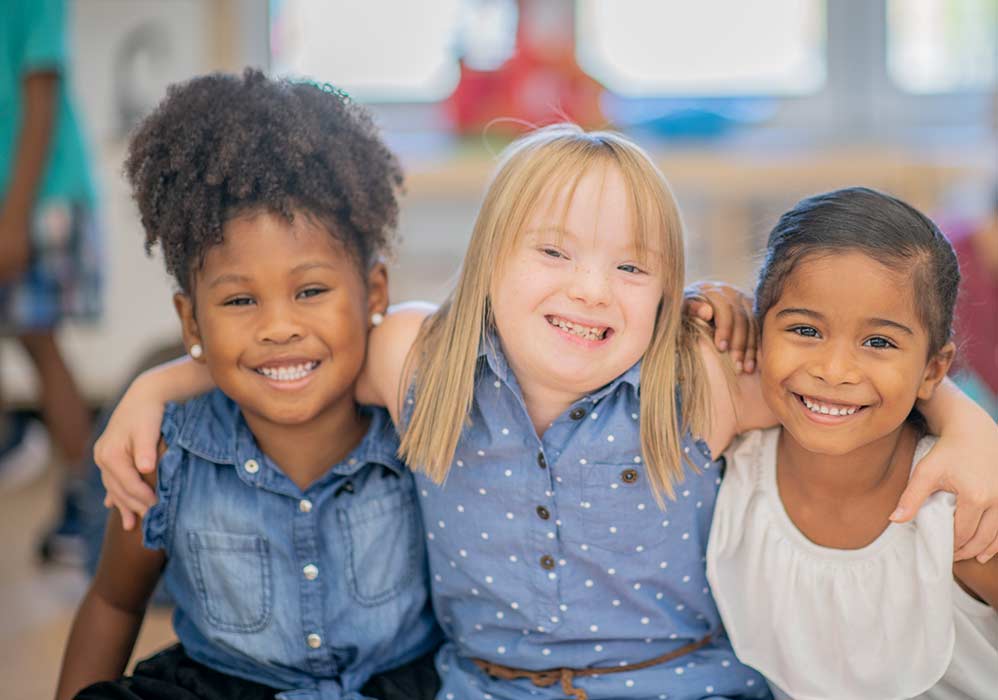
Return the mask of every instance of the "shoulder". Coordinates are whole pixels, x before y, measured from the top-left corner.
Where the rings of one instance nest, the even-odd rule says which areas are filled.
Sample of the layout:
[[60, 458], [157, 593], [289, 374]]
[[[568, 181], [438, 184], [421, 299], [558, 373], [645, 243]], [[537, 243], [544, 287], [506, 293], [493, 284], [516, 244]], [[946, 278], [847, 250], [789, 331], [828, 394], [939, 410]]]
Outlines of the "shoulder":
[[421, 301], [392, 307], [380, 326], [373, 328], [369, 334], [367, 360], [357, 386], [357, 400], [361, 403], [387, 407], [397, 423], [402, 389], [406, 383], [404, 375], [407, 370], [406, 364], [409, 353], [417, 338], [423, 323], [436, 307]]

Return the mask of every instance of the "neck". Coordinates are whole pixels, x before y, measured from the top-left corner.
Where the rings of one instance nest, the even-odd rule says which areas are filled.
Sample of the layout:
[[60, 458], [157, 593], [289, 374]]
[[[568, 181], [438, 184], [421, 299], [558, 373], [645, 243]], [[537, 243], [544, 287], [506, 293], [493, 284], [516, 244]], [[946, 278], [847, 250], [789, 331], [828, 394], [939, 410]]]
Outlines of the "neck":
[[795, 491], [812, 503], [831, 503], [836, 505], [870, 497], [884, 489], [906, 484], [917, 435], [913, 428], [904, 423], [888, 435], [840, 456], [811, 452], [799, 444], [787, 430], [782, 430], [778, 450], [778, 468], [781, 475], [792, 482]]
[[528, 414], [538, 436], [542, 436], [553, 421], [561, 415], [574, 403], [581, 397], [576, 394], [551, 387], [521, 383], [520, 388]]
[[328, 472], [330, 468], [344, 459], [362, 440], [369, 426], [370, 418], [359, 414], [351, 395], [349, 400], [343, 401], [321, 413], [312, 420], [297, 424], [278, 424], [267, 421], [259, 417], [244, 413], [247, 422], [260, 448], [303, 491]]

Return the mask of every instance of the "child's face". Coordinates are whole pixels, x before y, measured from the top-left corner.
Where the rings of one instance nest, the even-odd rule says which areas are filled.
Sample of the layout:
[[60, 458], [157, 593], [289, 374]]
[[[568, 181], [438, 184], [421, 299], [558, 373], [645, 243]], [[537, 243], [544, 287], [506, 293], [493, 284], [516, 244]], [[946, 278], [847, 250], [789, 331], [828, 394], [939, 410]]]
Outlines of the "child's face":
[[386, 301], [386, 279], [383, 265], [373, 270], [367, 287], [356, 262], [328, 232], [302, 215], [296, 215], [293, 224], [268, 212], [235, 218], [224, 225], [224, 242], [210, 249], [194, 283], [194, 307], [187, 296], [177, 295], [176, 302], [188, 341], [203, 345], [203, 360], [220, 389], [241, 406], [248, 422], [264, 421], [269, 424], [298, 425], [329, 415], [330, 410], [352, 407], [354, 385], [364, 361], [369, 318], [372, 311], [383, 311]]
[[649, 250], [644, 263], [638, 261], [628, 192], [620, 172], [612, 168], [593, 170], [582, 177], [566, 212], [564, 192], [540, 202], [494, 280], [491, 298], [495, 320], [507, 358], [526, 394], [543, 386], [561, 394], [585, 395], [613, 380], [640, 359], [650, 343], [663, 290], [659, 251]]
[[928, 398], [949, 367], [949, 347], [928, 360], [929, 337], [916, 313], [912, 281], [859, 252], [846, 252], [804, 258], [788, 278], [780, 298], [764, 317], [760, 370], [765, 399], [786, 430], [800, 445], [811, 452], [842, 455], [891, 434], [902, 425], [918, 398]]

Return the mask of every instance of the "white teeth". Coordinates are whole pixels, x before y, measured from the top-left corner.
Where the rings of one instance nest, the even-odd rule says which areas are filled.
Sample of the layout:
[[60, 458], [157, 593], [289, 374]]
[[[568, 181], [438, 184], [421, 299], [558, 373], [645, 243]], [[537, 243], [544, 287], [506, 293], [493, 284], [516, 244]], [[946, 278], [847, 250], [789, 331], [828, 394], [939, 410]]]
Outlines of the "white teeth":
[[280, 381], [293, 381], [304, 378], [318, 365], [318, 361], [310, 361], [310, 362], [283, 367], [265, 367], [255, 370], [270, 379]]
[[823, 405], [813, 401], [807, 397], [802, 396], [803, 404], [812, 412], [826, 415], [837, 416], [853, 415], [859, 408], [857, 405], [849, 408]]
[[552, 325], [572, 334], [588, 340], [599, 340], [603, 338], [606, 328], [593, 327], [585, 326], [564, 320], [557, 317], [549, 317], [548, 322]]

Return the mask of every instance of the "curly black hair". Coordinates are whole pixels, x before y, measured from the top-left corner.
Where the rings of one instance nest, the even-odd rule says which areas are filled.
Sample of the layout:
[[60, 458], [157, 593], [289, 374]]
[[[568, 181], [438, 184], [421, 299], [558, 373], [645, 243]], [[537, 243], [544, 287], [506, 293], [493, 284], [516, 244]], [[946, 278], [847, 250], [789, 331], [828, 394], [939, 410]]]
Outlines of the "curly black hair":
[[202, 265], [208, 248], [222, 242], [224, 224], [236, 215], [267, 210], [291, 222], [297, 213], [317, 219], [354, 257], [365, 272], [378, 256], [389, 252], [395, 243], [399, 207], [397, 199], [403, 180], [398, 160], [381, 139], [368, 111], [331, 85], [271, 79], [258, 70], [246, 69], [242, 75], [212, 74], [171, 86], [157, 109], [143, 121], [131, 139], [124, 169], [141, 215], [147, 254], [159, 242], [167, 268], [185, 293], [191, 293], [192, 274]]

